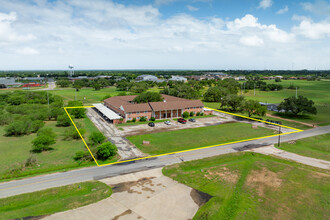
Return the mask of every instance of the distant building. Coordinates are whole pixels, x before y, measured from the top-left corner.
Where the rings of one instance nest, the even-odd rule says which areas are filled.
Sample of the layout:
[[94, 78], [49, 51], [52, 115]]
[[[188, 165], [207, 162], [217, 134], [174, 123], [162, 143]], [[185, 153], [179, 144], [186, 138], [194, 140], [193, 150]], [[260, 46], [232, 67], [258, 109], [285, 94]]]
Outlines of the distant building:
[[172, 77], [168, 80], [173, 81], [180, 81], [187, 82], [187, 79], [184, 77], [172, 75]]
[[36, 83], [28, 83], [23, 85], [24, 88], [29, 87], [38, 87], [42, 86], [42, 84]]
[[282, 79], [284, 77], [282, 76], [278, 76], [280, 75], [274, 77], [277, 78]]
[[5, 85], [0, 87], [3, 87], [1, 88], [14, 87], [18, 87], [22, 85], [22, 83], [18, 82], [16, 82], [16, 79], [12, 77], [1, 77], [0, 80], [0, 85]]
[[159, 80], [156, 76], [152, 75], [141, 75], [137, 77], [136, 80], [137, 82], [144, 81], [160, 82], [162, 82], [165, 80]]

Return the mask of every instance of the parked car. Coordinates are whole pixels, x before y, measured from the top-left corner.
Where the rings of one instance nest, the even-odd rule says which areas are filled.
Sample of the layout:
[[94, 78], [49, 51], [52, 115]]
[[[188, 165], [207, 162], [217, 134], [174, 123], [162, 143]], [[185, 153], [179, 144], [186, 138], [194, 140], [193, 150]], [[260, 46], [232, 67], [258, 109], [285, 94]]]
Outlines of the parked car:
[[153, 127], [155, 126], [155, 123], [151, 122], [150, 123], [149, 121], [148, 126]]
[[171, 123], [172, 122], [168, 121], [163, 122], [167, 125], [171, 125]]
[[193, 118], [190, 118], [189, 121], [191, 122], [195, 122], [197, 121]]
[[179, 123], [186, 124], [187, 121], [183, 118], [179, 118], [178, 121]]

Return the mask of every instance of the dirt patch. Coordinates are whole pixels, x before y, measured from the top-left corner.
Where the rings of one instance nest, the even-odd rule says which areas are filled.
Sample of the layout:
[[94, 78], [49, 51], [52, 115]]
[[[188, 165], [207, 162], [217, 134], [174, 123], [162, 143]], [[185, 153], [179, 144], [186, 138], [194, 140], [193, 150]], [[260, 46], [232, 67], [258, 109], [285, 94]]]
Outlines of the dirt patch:
[[219, 178], [227, 182], [234, 183], [236, 183], [239, 177], [239, 174], [236, 172], [230, 170], [226, 167], [222, 167], [220, 168], [210, 168], [206, 170], [206, 174], [204, 175], [207, 179], [211, 180], [217, 178]]
[[126, 192], [130, 193], [134, 193], [141, 194], [142, 192], [131, 188], [136, 187], [140, 188], [143, 191], [156, 192], [151, 188], [149, 187], [153, 186], [155, 186], [154, 185], [152, 181], [155, 177], [149, 177], [147, 178], [142, 178], [137, 181], [133, 181], [121, 183], [113, 185], [111, 185], [113, 193], [122, 192], [126, 191]]
[[282, 179], [279, 178], [277, 174], [263, 167], [261, 170], [253, 171], [248, 175], [246, 183], [250, 186], [256, 187], [259, 196], [263, 196], [266, 187], [276, 188], [280, 187], [282, 183]]
[[120, 217], [131, 214], [132, 212], [133, 211], [129, 209], [124, 212], [114, 217], [113, 220], [118, 220]]
[[212, 197], [212, 196], [208, 194], [195, 189], [192, 189], [190, 195], [194, 202], [200, 207], [210, 200]]

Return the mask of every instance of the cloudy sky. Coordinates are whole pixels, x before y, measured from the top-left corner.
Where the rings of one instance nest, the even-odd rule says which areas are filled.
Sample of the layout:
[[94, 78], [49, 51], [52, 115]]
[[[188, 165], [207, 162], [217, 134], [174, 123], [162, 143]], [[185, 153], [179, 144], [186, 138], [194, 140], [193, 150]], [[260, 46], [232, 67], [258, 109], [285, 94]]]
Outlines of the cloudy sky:
[[330, 69], [330, 1], [318, 0], [302, 1], [292, 0], [173, 0], [35, 0], [0, 0], [0, 70], [49, 69], [67, 69], [68, 64], [73, 64], [76, 69], [312, 69]]

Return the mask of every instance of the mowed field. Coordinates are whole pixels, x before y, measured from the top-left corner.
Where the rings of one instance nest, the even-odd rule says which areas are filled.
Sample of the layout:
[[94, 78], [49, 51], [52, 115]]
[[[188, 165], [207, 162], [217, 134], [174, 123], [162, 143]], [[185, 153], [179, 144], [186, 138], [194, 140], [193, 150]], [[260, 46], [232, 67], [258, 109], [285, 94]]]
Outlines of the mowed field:
[[[250, 124], [242, 123], [228, 123], [219, 125], [196, 128], [171, 131], [132, 136], [126, 137], [130, 141], [143, 152], [153, 155], [191, 149], [218, 144], [265, 136], [274, 134], [274, 131], [266, 128], [260, 127], [253, 129]], [[143, 141], [150, 141], [150, 145], [142, 145]]]
[[[56, 121], [48, 121], [43, 128], [52, 128], [56, 135], [56, 144], [51, 146], [55, 150], [39, 153], [31, 153], [30, 151], [32, 147], [32, 141], [37, 135], [33, 134], [16, 137], [8, 137], [4, 136], [5, 131], [3, 126], [0, 126], [0, 148], [1, 152], [0, 157], [0, 179], [5, 179], [14, 177], [18, 177], [49, 172], [57, 170], [62, 170], [75, 168], [85, 166], [95, 165], [95, 162], [85, 162], [79, 165], [73, 158], [77, 151], [87, 149], [81, 139], [75, 140], [64, 140], [64, 135], [68, 128], [56, 127]], [[86, 131], [85, 137], [87, 138], [92, 132], [97, 130], [93, 124], [87, 117], [83, 119], [75, 119], [75, 121], [80, 123]], [[19, 169], [31, 155], [37, 159], [37, 165], [32, 167], [24, 168], [19, 172]]]
[[[91, 181], [89, 182], [85, 182], [59, 187], [49, 189], [15, 196], [6, 198], [0, 199], [0, 219], [19, 219], [30, 216], [39, 216], [52, 214], [54, 213], [76, 208], [97, 202], [110, 196], [112, 192], [111, 188], [107, 185], [101, 182], [95, 181]], [[33, 219], [40, 219], [38, 218], [30, 218]]]
[[294, 143], [283, 143], [281, 144], [280, 149], [291, 152], [301, 155], [325, 160], [330, 161], [330, 133], [326, 134], [313, 137], [306, 138], [298, 140]]
[[172, 165], [164, 168], [163, 173], [177, 181], [208, 194], [212, 196], [210, 200], [200, 208], [193, 219], [212, 219], [216, 220], [221, 219], [330, 219], [330, 205], [328, 201], [330, 196], [330, 171], [314, 168], [293, 162], [255, 153], [245, 152], [224, 155]]
[[[270, 91], [268, 92], [256, 90], [256, 95], [254, 96], [253, 90], [248, 91], [250, 92], [244, 94], [248, 99], [252, 99], [257, 100], [261, 102], [274, 103], [279, 103], [288, 97], [295, 96], [296, 92], [295, 90], [286, 89], [292, 84], [299, 87], [298, 94], [306, 97], [309, 99], [313, 100], [318, 111], [318, 115], [312, 115], [306, 118], [298, 117], [293, 119], [296, 120], [314, 124], [325, 125], [330, 124], [330, 81], [318, 81], [296, 80], [282, 80], [279, 84], [283, 85], [284, 89], [280, 91]], [[274, 80], [264, 80], [268, 83], [272, 83], [278, 84]]]

